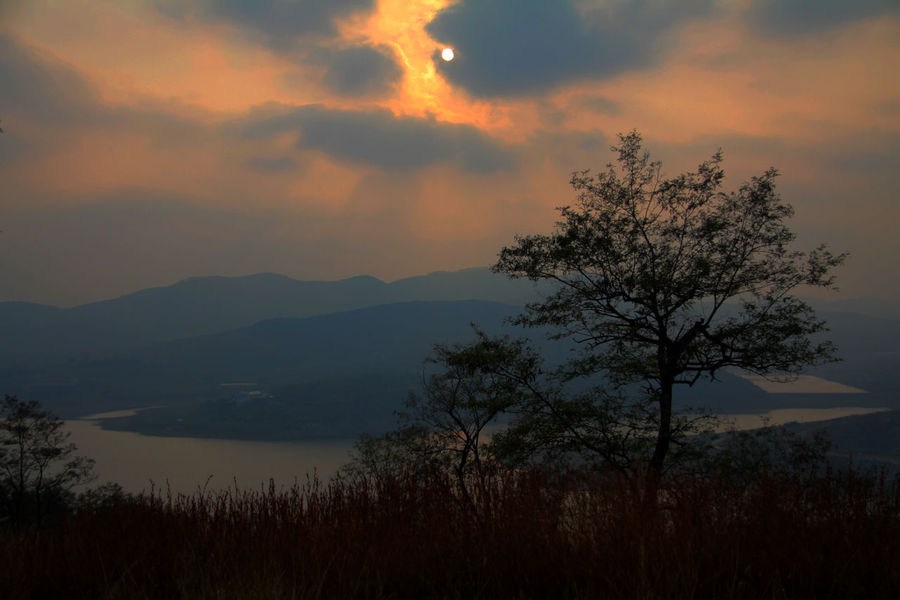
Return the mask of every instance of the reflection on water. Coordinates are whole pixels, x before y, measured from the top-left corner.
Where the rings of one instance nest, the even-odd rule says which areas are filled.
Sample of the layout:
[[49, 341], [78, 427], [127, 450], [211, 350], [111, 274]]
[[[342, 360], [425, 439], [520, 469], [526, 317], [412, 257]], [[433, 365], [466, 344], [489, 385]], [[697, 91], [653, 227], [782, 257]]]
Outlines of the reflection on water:
[[810, 422], [821, 421], [843, 417], [884, 411], [890, 409], [884, 408], [839, 407], [835, 408], [801, 409], [777, 409], [765, 413], [747, 414], [738, 414], [722, 415], [725, 422], [718, 430], [723, 431], [729, 429], [732, 423], [737, 429], [751, 429], [761, 427], [767, 424], [779, 425], [791, 422]]
[[761, 376], [743, 373], [735, 373], [739, 376], [751, 382], [762, 390], [771, 393], [804, 394], [852, 394], [867, 393], [865, 390], [837, 382], [810, 375], [800, 375], [789, 381], [774, 381]]
[[[258, 488], [273, 478], [278, 486], [288, 487], [296, 481], [304, 481], [307, 473], [316, 472], [321, 480], [327, 480], [347, 461], [353, 440], [318, 442], [264, 442], [147, 436], [130, 432], [102, 430], [95, 420], [75, 420], [65, 422], [81, 454], [95, 459], [98, 482], [116, 481], [128, 492], [137, 492], [150, 488], [150, 481], [165, 491], [167, 484], [173, 492], [192, 493], [205, 486], [209, 491], [232, 487], [236, 483], [241, 489]], [[887, 410], [880, 408], [849, 407], [820, 409], [781, 409], [762, 414], [738, 414], [725, 416], [739, 428], [745, 429], [763, 426], [766, 418], [774, 425], [795, 421], [802, 422], [823, 420]], [[95, 419], [120, 415], [123, 411], [92, 416]]]
[[146, 410], [154, 408], [161, 408], [158, 406], [148, 406], [139, 408], [119, 410], [100, 413], [80, 417], [80, 420], [89, 420], [102, 419], [133, 416], [138, 413], [138, 411]]
[[137, 492], [150, 488], [151, 481], [159, 488], [168, 485], [173, 492], [192, 493], [205, 485], [210, 491], [238, 485], [241, 489], [258, 488], [273, 478], [277, 485], [288, 487], [296, 480], [302, 481], [315, 471], [321, 480], [327, 480], [347, 461], [353, 440], [317, 442], [264, 442], [146, 436], [131, 432], [105, 431], [93, 420], [65, 421], [72, 440], [77, 446], [80, 454], [96, 460], [97, 483], [116, 481], [128, 492]]

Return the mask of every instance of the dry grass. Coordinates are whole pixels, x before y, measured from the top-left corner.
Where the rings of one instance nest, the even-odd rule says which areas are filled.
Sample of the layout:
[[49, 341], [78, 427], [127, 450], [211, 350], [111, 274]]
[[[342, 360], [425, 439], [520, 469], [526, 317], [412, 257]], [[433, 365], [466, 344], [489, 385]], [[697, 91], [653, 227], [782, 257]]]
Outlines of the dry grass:
[[668, 483], [654, 511], [639, 501], [640, 482], [618, 479], [574, 480], [552, 485], [539, 473], [503, 473], [471, 485], [471, 501], [464, 498], [451, 478], [376, 478], [307, 483], [289, 490], [244, 491], [172, 497], [160, 494], [121, 499], [101, 509], [80, 511], [46, 528], [0, 532], [0, 595], [4, 598], [787, 598], [900, 598], [900, 483], [839, 474], [801, 483], [778, 477], [762, 477], [749, 486], [692, 477]]

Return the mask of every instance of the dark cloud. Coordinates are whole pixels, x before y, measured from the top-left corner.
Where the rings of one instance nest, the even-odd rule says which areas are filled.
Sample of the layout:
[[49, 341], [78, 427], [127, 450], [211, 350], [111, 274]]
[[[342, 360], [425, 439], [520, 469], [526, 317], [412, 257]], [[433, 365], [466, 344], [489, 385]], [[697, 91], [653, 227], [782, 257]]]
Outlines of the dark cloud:
[[527, 140], [527, 152], [540, 156], [542, 160], [553, 164], [560, 175], [560, 181], [567, 179], [570, 173], [604, 164], [609, 160], [609, 150], [614, 138], [610, 138], [608, 134], [599, 130], [573, 131], [563, 131], [557, 129], [537, 131]]
[[261, 35], [273, 47], [288, 48], [298, 37], [310, 34], [329, 36], [335, 34], [334, 20], [356, 12], [371, 10], [375, 0], [219, 0], [212, 2], [205, 0], [156, 0], [156, 5], [160, 11], [174, 18], [187, 19], [200, 19], [209, 18], [225, 20], [239, 27], [252, 30]]
[[213, 128], [174, 113], [163, 103], [156, 104], [147, 102], [138, 107], [114, 106], [104, 104], [91, 85], [76, 71], [52, 56], [33, 50], [14, 37], [0, 34], [0, 116], [4, 133], [0, 135], [0, 168], [8, 180], [15, 177], [14, 169], [20, 161], [35, 160], [66, 148], [86, 131], [129, 132], [145, 135], [161, 153], [165, 147], [174, 152], [183, 152], [193, 144], [208, 140]]
[[270, 158], [258, 157], [253, 157], [247, 161], [248, 166], [254, 169], [265, 172], [275, 173], [299, 169], [298, 165], [295, 160], [289, 157]]
[[137, 108], [105, 105], [82, 75], [54, 57], [32, 50], [14, 37], [0, 34], [0, 117], [9, 133], [14, 133], [17, 121], [32, 121], [51, 125], [60, 130], [82, 127], [126, 126], [132, 129], [151, 132], [164, 131], [167, 138], [178, 140], [192, 134], [199, 128], [194, 123], [170, 113], [164, 105], [155, 105], [148, 102]]
[[335, 92], [348, 96], [381, 95], [388, 93], [402, 79], [403, 71], [393, 51], [387, 46], [375, 46], [359, 45], [326, 53], [328, 65], [324, 77], [324, 83]]
[[419, 168], [440, 162], [454, 162], [468, 171], [489, 172], [511, 168], [515, 161], [511, 152], [470, 125], [442, 123], [434, 120], [409, 117], [397, 117], [387, 110], [360, 112], [331, 109], [318, 105], [308, 105], [288, 110], [259, 111], [239, 126], [244, 137], [253, 138], [266, 138], [290, 131], [298, 132], [297, 148], [321, 151], [340, 159], [395, 169]]
[[9, 127], [13, 126], [12, 115], [39, 119], [47, 123], [69, 122], [86, 114], [89, 105], [95, 101], [92, 92], [80, 76], [69, 68], [24, 46], [12, 36], [0, 34], [0, 107], [4, 112], [3, 118]]
[[750, 9], [750, 19], [756, 28], [775, 35], [789, 35], [817, 33], [830, 30], [862, 19], [889, 14], [900, 15], [900, 2], [893, 0], [758, 0]]
[[610, 115], [614, 115], [620, 113], [620, 103], [603, 96], [584, 96], [578, 99], [578, 104], [585, 108], [599, 114]]
[[434, 58], [438, 69], [451, 83], [463, 87], [475, 96], [489, 97], [540, 92], [579, 78], [604, 78], [651, 63], [660, 50], [660, 40], [669, 29], [684, 20], [710, 11], [712, 0], [697, 0], [653, 2], [603, 2], [595, 6], [573, 0], [462, 0], [439, 12], [426, 28], [433, 38], [454, 48], [457, 58], [449, 63]]
[[[0, 34], [0, 116], [4, 133], [0, 135], [0, 169], [11, 169], [17, 161], [33, 159], [47, 152], [53, 144], [53, 137], [73, 127], [94, 125], [103, 119], [111, 119], [114, 115], [101, 113], [99, 101], [93, 90], [76, 71], [52, 57], [32, 49], [13, 36]], [[28, 135], [29, 124], [39, 123], [50, 128], [51, 134], [40, 139]]]
[[896, 190], [900, 189], [900, 134], [890, 131], [871, 132], [865, 137], [865, 141], [855, 148], [849, 147], [828, 147], [817, 150], [821, 155], [820, 161], [832, 172], [852, 175], [870, 183], [874, 189], [879, 190], [891, 205], [897, 206]]
[[178, 20], [191, 21], [211, 20], [227, 22], [249, 34], [251, 38], [296, 61], [325, 68], [323, 83], [334, 91], [345, 96], [381, 95], [390, 91], [402, 77], [403, 71], [393, 51], [386, 46], [358, 45], [341, 48], [330, 47], [336, 33], [335, 20], [356, 12], [372, 10], [375, 0], [221, 0], [216, 2], [175, 0], [156, 0], [156, 6], [163, 13]]

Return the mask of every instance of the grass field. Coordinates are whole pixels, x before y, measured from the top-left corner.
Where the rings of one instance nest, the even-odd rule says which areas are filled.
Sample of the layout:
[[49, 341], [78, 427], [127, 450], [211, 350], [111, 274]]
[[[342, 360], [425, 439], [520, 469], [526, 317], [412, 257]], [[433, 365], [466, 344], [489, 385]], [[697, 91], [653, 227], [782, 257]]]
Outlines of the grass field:
[[641, 481], [616, 478], [550, 480], [537, 472], [509, 472], [471, 481], [465, 496], [453, 479], [441, 476], [362, 478], [307, 483], [289, 490], [239, 491], [175, 496], [159, 493], [114, 498], [99, 506], [83, 508], [39, 527], [2, 530], [0, 534], [0, 595], [4, 598], [777, 598], [900, 598], [900, 482], [843, 473], [802, 482], [774, 476], [738, 483], [688, 477], [665, 482], [655, 508], [640, 500]]

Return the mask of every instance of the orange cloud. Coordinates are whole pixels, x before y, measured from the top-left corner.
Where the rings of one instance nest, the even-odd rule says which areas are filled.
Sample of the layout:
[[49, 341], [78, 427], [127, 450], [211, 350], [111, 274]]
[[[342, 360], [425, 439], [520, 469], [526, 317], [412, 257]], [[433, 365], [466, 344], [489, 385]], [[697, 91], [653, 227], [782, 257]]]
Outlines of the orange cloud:
[[[676, 47], [663, 64], [653, 69], [630, 73], [603, 83], [582, 83], [556, 94], [557, 101], [569, 109], [563, 127], [575, 129], [598, 128], [608, 132], [623, 131], [636, 127], [664, 141], [685, 143], [702, 137], [736, 135], [814, 141], [855, 134], [861, 130], [900, 131], [900, 123], [888, 112], [877, 108], [887, 102], [900, 102], [900, 82], [893, 72], [900, 59], [900, 22], [889, 19], [862, 22], [822, 38], [803, 38], [778, 41], [753, 37], [752, 32], [731, 21], [721, 20], [698, 23], [682, 31]], [[620, 109], [614, 114], [600, 114], [577, 104], [576, 97], [594, 92], [615, 100]]]
[[227, 26], [180, 22], [167, 18], [148, 6], [131, 3], [100, 3], [84, 0], [70, 0], [63, 4], [53, 3], [52, 7], [36, 2], [16, 21], [16, 31], [34, 44], [52, 52], [58, 57], [72, 64], [95, 85], [102, 99], [111, 104], [133, 104], [154, 100], [194, 106], [216, 113], [242, 111], [251, 106], [270, 101], [305, 103], [319, 98], [308, 86], [290, 86], [285, 83], [289, 73], [296, 78], [301, 68], [297, 63], [254, 43]]
[[[669, 174], [694, 166], [722, 144], [731, 183], [775, 164], [784, 170], [783, 189], [798, 208], [799, 229], [816, 242], [826, 234], [860, 247], [872, 273], [887, 260], [900, 214], [895, 203], [897, 136], [900, 131], [900, 82], [893, 72], [900, 61], [900, 25], [895, 19], [870, 19], [820, 35], [764, 38], [740, 22], [740, 11], [687, 23], [672, 36], [658, 64], [601, 80], [585, 78], [540, 95], [476, 100], [445, 82], [432, 64], [439, 45], [425, 30], [426, 23], [451, 0], [381, 0], [373, 10], [338, 23], [339, 39], [316, 37], [289, 49], [265, 46], [234, 22], [169, 19], [147, 3], [33, 0], [0, 25], [14, 39], [45, 52], [23, 52], [21, 76], [49, 54], [65, 62], [90, 85], [74, 85], [49, 66], [34, 91], [79, 87], [77, 110], [59, 114], [68, 95], [32, 93], [33, 97], [58, 97], [29, 111], [26, 101], [3, 115], [0, 157], [6, 191], [2, 207], [25, 211], [31, 202], [64, 203], [72, 215], [95, 205], [97, 197], [123, 203], [135, 192], [150, 192], [189, 205], [193, 219], [172, 228], [186, 250], [200, 237], [215, 239], [222, 256], [243, 256], [248, 236], [257, 254], [241, 258], [241, 269], [283, 270], [306, 261], [300, 276], [335, 276], [367, 272], [387, 278], [489, 262], [514, 233], [544, 231], [552, 227], [556, 207], [575, 200], [567, 184], [570, 170], [604, 166], [614, 133], [638, 127]], [[403, 77], [389, 95], [343, 97], [320, 85], [325, 67], [312, 64], [312, 52], [362, 45], [389, 46], [402, 63]], [[267, 112], [257, 106], [268, 103], [271, 114], [303, 113], [304, 122], [257, 137], [238, 131], [237, 123]], [[216, 262], [208, 251], [208, 260], [178, 267], [199, 274]], [[483, 167], [495, 153], [510, 159], [493, 171]], [[181, 218], [174, 209], [159, 220]]]

